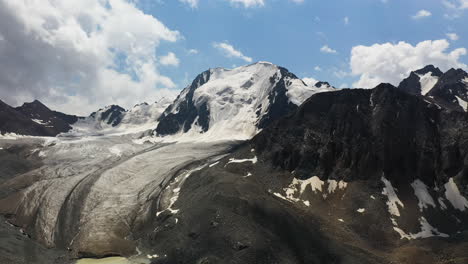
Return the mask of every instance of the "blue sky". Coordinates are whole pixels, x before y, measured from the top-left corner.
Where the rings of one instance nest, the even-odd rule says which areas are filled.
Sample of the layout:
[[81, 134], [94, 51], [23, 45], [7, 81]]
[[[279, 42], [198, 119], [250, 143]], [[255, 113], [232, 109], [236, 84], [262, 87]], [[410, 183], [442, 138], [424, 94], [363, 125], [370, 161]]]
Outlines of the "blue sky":
[[[465, 35], [468, 31], [466, 15], [456, 18], [443, 17], [455, 11], [449, 9], [440, 1], [432, 0], [398, 1], [360, 0], [328, 1], [306, 0], [301, 4], [285, 0], [267, 1], [265, 5], [248, 8], [233, 5], [226, 1], [212, 0], [200, 1], [196, 9], [178, 1], [155, 1], [140, 0], [139, 5], [144, 11], [158, 18], [170, 28], [179, 30], [185, 39], [181, 42], [161, 46], [161, 52], [174, 51], [180, 59], [180, 67], [160, 70], [183, 85], [187, 84], [186, 75], [191, 80], [198, 73], [210, 67], [220, 66], [229, 68], [247, 63], [241, 59], [226, 57], [212, 46], [212, 42], [227, 42], [247, 56], [252, 57], [253, 61], [266, 60], [285, 67], [300, 77], [312, 77], [322, 80], [326, 80], [338, 87], [343, 84], [352, 85], [359, 76], [341, 76], [350, 71], [349, 61], [352, 47], [359, 45], [369, 45], [388, 42], [393, 43], [404, 41], [413, 45], [425, 40], [447, 39], [446, 34], [450, 32], [458, 34], [459, 39], [450, 43], [450, 48], [468, 47]], [[415, 19], [413, 16], [423, 9], [430, 12], [431, 16]], [[320, 50], [325, 44], [337, 51], [335, 54], [324, 53]], [[186, 49], [195, 49], [200, 52], [195, 55], [188, 55]], [[465, 55], [460, 59], [465, 65], [468, 61]], [[314, 70], [317, 65], [322, 71]], [[348, 19], [347, 25], [344, 18]]]
[[140, 102], [153, 102], [163, 97], [175, 96], [201, 72], [214, 67], [232, 68], [258, 61], [268, 61], [287, 68], [301, 78], [327, 81], [337, 87], [352, 87], [371, 88], [382, 82], [388, 82], [396, 85], [412, 71], [432, 63], [445, 71], [452, 67], [467, 69], [468, 0], [344, 0], [340, 1], [300, 0], [76, 0], [58, 1], [0, 0], [0, 99], [15, 106], [38, 98], [52, 108], [64, 112], [86, 115], [106, 105], [118, 104], [128, 109]]

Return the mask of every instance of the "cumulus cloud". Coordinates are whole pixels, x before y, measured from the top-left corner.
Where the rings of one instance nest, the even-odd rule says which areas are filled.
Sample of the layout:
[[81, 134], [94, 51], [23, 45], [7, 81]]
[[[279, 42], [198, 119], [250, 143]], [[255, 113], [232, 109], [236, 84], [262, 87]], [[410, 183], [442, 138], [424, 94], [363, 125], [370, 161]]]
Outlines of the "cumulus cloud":
[[337, 51], [331, 48], [327, 45], [323, 45], [325, 46], [321, 47], [320, 51], [323, 53], [325, 53], [336, 54], [337, 52]]
[[450, 40], [455, 41], [459, 39], [459, 36], [455, 33], [447, 33], [446, 35]]
[[431, 16], [432, 14], [432, 13], [426, 10], [422, 9], [423, 10], [419, 10], [416, 14], [411, 17], [414, 19], [419, 19]]
[[223, 42], [216, 42], [214, 43], [213, 44], [213, 48], [214, 47], [221, 51], [226, 57], [231, 58], [238, 58], [244, 60], [244, 61], [249, 63], [252, 62], [252, 58], [244, 55], [241, 51], [237, 50], [231, 45], [227, 43]]
[[402, 41], [395, 44], [391, 43], [377, 44], [370, 46], [356, 46], [352, 48], [350, 64], [352, 75], [359, 76], [359, 80], [353, 84], [354, 87], [367, 88], [372, 88], [383, 82], [389, 83], [396, 85], [412, 71], [419, 69], [429, 64], [435, 65], [445, 71], [451, 68], [467, 68], [467, 66], [460, 61], [460, 58], [467, 53], [466, 48], [460, 48], [449, 50], [449, 42], [444, 39], [440, 40], [427, 40], [419, 43], [414, 46], [408, 43]]
[[169, 52], [167, 55], [160, 57], [160, 62], [162, 65], [171, 66], [178, 66], [180, 62], [179, 60], [173, 52]]
[[316, 71], [322, 71], [322, 68], [319, 66], [315, 66], [314, 69]]
[[319, 81], [314, 78], [310, 77], [306, 77], [302, 79], [305, 84], [310, 87], [315, 86], [315, 84]]
[[15, 0], [1, 0], [0, 5], [0, 67], [0, 98], [10, 104], [15, 105], [37, 98], [56, 110], [79, 114], [87, 114], [106, 104], [116, 103], [128, 108], [138, 102], [150, 100], [173, 93], [170, 89], [176, 85], [169, 77], [160, 74], [157, 67], [158, 63], [156, 52], [160, 42], [176, 42], [180, 37], [179, 32], [170, 29], [153, 16], [144, 13], [134, 5], [132, 0], [73, 0], [61, 1], [49, 0], [37, 1]]

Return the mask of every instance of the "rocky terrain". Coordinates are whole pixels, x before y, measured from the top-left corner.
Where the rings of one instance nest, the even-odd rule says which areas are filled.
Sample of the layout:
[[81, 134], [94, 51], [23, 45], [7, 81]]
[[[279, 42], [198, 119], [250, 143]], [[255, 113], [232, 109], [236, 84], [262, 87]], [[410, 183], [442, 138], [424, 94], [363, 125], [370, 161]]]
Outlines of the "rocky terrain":
[[[145, 104], [126, 111], [116, 106], [107, 107], [72, 125], [72, 130], [57, 137], [31, 137], [6, 134], [0, 138], [0, 160], [7, 165], [0, 168], [0, 213], [6, 218], [1, 226], [0, 263], [71, 263], [80, 258], [98, 258], [121, 256], [123, 263], [419, 263], [468, 263], [468, 115], [464, 106], [468, 87], [463, 70], [450, 70], [444, 74], [433, 65], [415, 71], [397, 87], [384, 83], [373, 89], [336, 89], [323, 82], [308, 86], [285, 68], [262, 62], [230, 70], [212, 69], [201, 74], [172, 102], [166, 102], [165, 110]], [[141, 131], [151, 125], [154, 132]], [[83, 259], [78, 263], [94, 263]]]

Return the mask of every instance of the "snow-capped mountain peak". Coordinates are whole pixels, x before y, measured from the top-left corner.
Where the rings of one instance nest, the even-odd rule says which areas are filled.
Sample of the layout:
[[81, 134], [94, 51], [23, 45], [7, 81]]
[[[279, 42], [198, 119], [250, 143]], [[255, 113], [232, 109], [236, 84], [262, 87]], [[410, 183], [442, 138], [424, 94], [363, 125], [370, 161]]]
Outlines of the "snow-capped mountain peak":
[[410, 75], [399, 84], [398, 88], [410, 93], [420, 95], [425, 95], [431, 91], [434, 87], [443, 73], [440, 69], [432, 65], [428, 65], [423, 68], [412, 72], [411, 71]]
[[286, 69], [267, 62], [259, 62], [233, 69], [215, 68], [207, 70], [196, 77], [192, 84], [185, 88], [174, 102], [161, 116], [155, 134], [162, 136], [185, 133], [191, 137], [202, 134], [206, 138], [218, 139], [222, 138], [239, 139], [249, 139], [261, 129], [276, 119], [290, 112], [312, 95], [323, 90], [316, 87], [309, 87], [300, 79]]

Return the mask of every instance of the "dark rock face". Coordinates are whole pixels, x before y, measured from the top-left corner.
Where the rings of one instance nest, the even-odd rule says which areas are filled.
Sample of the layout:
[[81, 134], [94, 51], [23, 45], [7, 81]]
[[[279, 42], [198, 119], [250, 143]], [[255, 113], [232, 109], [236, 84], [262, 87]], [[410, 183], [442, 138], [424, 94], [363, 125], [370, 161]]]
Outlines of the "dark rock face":
[[318, 88], [324, 88], [333, 87], [327, 82], [320, 81], [318, 82], [314, 85]]
[[97, 118], [104, 121], [108, 124], [113, 126], [114, 127], [118, 125], [119, 125], [123, 118], [126, 111], [125, 109], [117, 105], [112, 105], [110, 106], [104, 110], [105, 109], [101, 109], [97, 112], [93, 112], [90, 116], [94, 118]]
[[468, 153], [468, 115], [461, 113], [443, 111], [419, 98], [400, 91], [389, 84], [383, 84], [372, 90], [345, 90], [335, 93], [325, 93], [314, 95], [308, 100], [292, 115], [268, 127], [253, 139], [256, 149], [276, 167], [295, 172], [298, 178], [308, 178], [312, 175], [319, 175], [324, 178], [350, 181], [360, 179], [379, 179], [383, 175], [396, 182], [411, 182], [419, 177], [429, 186], [433, 186], [435, 182], [442, 183], [461, 172], [468, 174], [465, 163]]
[[184, 132], [190, 130], [192, 124], [198, 116], [198, 124], [205, 133], [209, 127], [209, 111], [206, 101], [200, 108], [196, 108], [193, 100], [193, 96], [196, 89], [210, 80], [211, 71], [209, 70], [198, 75], [189, 87], [185, 88], [177, 98], [176, 102], [181, 96], [185, 95], [185, 100], [177, 106], [173, 104], [168, 107], [159, 119], [159, 123], [156, 129], [156, 133], [161, 136], [174, 134], [181, 130]]
[[[164, 252], [163, 256], [157, 259], [154, 263], [228, 263], [233, 264], [254, 263], [259, 264], [282, 263], [344, 263], [348, 264], [387, 263], [383, 258], [362, 254], [361, 250], [331, 239], [321, 219], [268, 193], [267, 188], [268, 184], [263, 178], [270, 179], [274, 176], [260, 165], [245, 164], [227, 165], [228, 159], [223, 159], [219, 165], [196, 172], [185, 182], [176, 206], [181, 211], [175, 215], [166, 212], [162, 214], [136, 236], [144, 236], [145, 246], [157, 252]], [[251, 155], [250, 150], [241, 151], [236, 154]], [[247, 170], [252, 172], [254, 176], [243, 178]], [[154, 226], [160, 227], [155, 231]]]
[[460, 98], [466, 102], [468, 101], [468, 73], [467, 73], [461, 69], [451, 69], [443, 74], [437, 83], [431, 91], [427, 94], [430, 98], [434, 99], [437, 103], [450, 109], [461, 111], [467, 111], [467, 109], [462, 109], [458, 101]]
[[11, 133], [40, 136], [41, 135], [50, 135], [51, 133], [45, 127], [34, 122], [30, 119], [10, 106], [1, 101], [0, 102], [0, 133]]
[[[278, 119], [291, 112], [298, 108], [295, 104], [291, 103], [287, 95], [286, 96], [287, 90], [286, 86], [290, 84], [290, 79], [299, 79], [295, 75], [283, 67], [279, 67], [281, 76], [280, 80], [276, 84], [271, 90], [268, 97], [269, 101], [269, 106], [267, 112], [258, 122], [257, 127], [262, 129], [270, 125], [273, 121]], [[270, 81], [273, 85], [277, 76], [273, 76]]]
[[[398, 88], [411, 94], [425, 96], [425, 99], [434, 103], [443, 108], [454, 111], [468, 111], [463, 105], [465, 101], [468, 102], [468, 73], [467, 73], [461, 69], [451, 69], [445, 73], [441, 72], [439, 68], [437, 68], [432, 65], [428, 65], [422, 69], [412, 72], [409, 77], [405, 79], [399, 84]], [[429, 91], [425, 91], [427, 94], [422, 94], [421, 80], [420, 76], [429, 73], [433, 76], [438, 78], [437, 83]]]
[[[461, 192], [466, 198], [468, 177], [468, 114], [444, 109], [427, 102], [421, 97], [406, 93], [388, 84], [383, 84], [372, 90], [350, 89], [329, 93], [315, 94], [289, 116], [273, 122], [255, 137], [222, 159], [193, 173], [183, 185], [176, 203], [177, 213], [164, 212], [135, 236], [143, 238], [146, 247], [165, 254], [154, 263], [380, 263], [398, 263], [437, 264], [442, 257], [447, 263], [464, 263], [468, 256], [464, 248], [468, 245], [467, 232], [468, 214], [455, 208], [445, 199], [443, 185], [452, 177], [456, 180]], [[418, 178], [428, 186], [428, 194], [447, 203], [444, 209], [440, 204], [420, 211], [415, 191], [411, 185]], [[408, 240], [401, 238], [394, 228], [398, 227], [411, 234], [422, 232], [421, 222], [423, 218], [449, 237]], [[382, 175], [390, 181], [403, 205], [397, 217], [389, 212], [387, 195], [383, 193]], [[323, 181], [319, 191], [303, 181], [294, 186], [293, 181], [309, 179], [316, 175]], [[333, 187], [327, 179], [342, 180], [347, 183], [347, 187]]]
[[54, 132], [60, 133], [69, 131], [71, 129], [71, 125], [78, 121], [78, 117], [73, 115], [69, 115], [55, 111], [51, 110], [39, 101], [36, 100], [30, 103], [25, 103], [21, 106], [16, 108], [16, 110], [22, 113], [26, 116], [32, 119], [39, 120], [43, 123], [45, 127], [49, 128], [53, 128]]
[[63, 132], [68, 132], [71, 128], [70, 124], [72, 124], [78, 120], [78, 117], [65, 114], [51, 110], [38, 101], [35, 101], [31, 103], [26, 103], [20, 107], [14, 108], [0, 101], [0, 133], [14, 133], [22, 135], [43, 136], [55, 136]]

